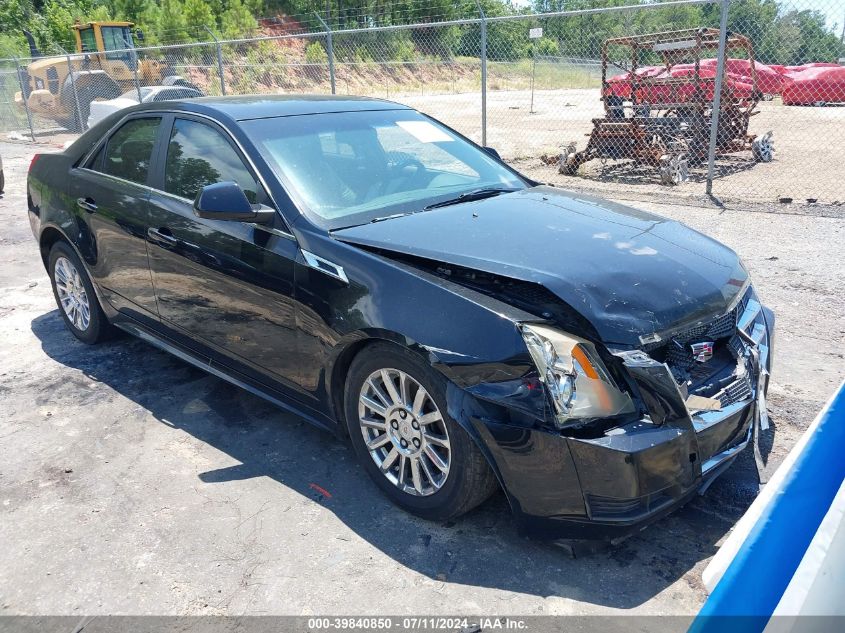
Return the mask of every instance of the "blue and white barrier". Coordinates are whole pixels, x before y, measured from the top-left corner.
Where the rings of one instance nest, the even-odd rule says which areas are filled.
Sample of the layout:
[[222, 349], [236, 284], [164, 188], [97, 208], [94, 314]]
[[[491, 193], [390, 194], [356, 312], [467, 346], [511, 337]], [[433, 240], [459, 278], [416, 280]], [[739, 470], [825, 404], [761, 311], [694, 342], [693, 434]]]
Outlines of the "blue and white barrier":
[[[800, 616], [845, 616], [845, 387], [843, 383], [780, 466], [704, 571], [703, 581], [711, 595], [689, 629], [694, 633], [790, 630]], [[772, 616], [789, 616], [775, 620]], [[844, 617], [835, 621], [845, 624]]]

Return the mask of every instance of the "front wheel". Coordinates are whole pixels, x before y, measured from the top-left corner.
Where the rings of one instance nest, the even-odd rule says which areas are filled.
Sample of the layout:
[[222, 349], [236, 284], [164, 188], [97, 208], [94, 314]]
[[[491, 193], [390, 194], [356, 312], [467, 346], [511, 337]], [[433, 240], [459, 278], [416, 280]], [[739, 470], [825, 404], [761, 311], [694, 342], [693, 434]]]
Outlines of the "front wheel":
[[362, 465], [379, 488], [395, 503], [407, 511], [430, 520], [446, 520], [463, 514], [487, 499], [497, 486], [495, 476], [478, 448], [465, 430], [448, 415], [445, 397], [446, 379], [409, 351], [386, 344], [374, 344], [360, 353], [350, 367], [345, 390], [345, 418], [354, 449]]
[[71, 247], [66, 242], [57, 242], [50, 251], [49, 271], [54, 297], [67, 327], [76, 338], [88, 344], [97, 343], [109, 337], [112, 332], [112, 327], [109, 323], [99, 304], [92, 284], [83, 265]]

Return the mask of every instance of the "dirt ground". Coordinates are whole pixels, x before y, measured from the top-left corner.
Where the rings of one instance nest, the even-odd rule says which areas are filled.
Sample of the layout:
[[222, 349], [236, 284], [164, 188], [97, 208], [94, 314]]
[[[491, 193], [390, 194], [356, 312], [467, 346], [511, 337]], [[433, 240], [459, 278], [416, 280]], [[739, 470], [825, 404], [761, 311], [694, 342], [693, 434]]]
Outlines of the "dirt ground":
[[[0, 142], [8, 187], [0, 205], [0, 529], [0, 614], [486, 614], [693, 614], [706, 599], [700, 573], [759, 489], [749, 451], [700, 498], [615, 548], [575, 559], [552, 545], [518, 538], [501, 494], [455, 523], [437, 524], [415, 519], [392, 506], [358, 469], [349, 446], [258, 399], [132, 338], [122, 338], [94, 348], [80, 344], [64, 329], [26, 219], [25, 174], [33, 146]], [[845, 275], [845, 211], [821, 206], [775, 208], [775, 212], [646, 204], [639, 205], [685, 222], [727, 243], [744, 258], [762, 298], [776, 313], [775, 365], [769, 399], [772, 429], [763, 436], [763, 453], [771, 473], [845, 375]]]

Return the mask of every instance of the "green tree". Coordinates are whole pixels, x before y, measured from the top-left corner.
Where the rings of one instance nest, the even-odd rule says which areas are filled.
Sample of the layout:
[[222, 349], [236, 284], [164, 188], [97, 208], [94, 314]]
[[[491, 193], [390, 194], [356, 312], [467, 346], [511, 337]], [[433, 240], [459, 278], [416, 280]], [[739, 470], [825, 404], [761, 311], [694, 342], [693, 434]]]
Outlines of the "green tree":
[[204, 37], [205, 31], [203, 27], [208, 27], [216, 31], [217, 23], [211, 8], [204, 0], [185, 0], [183, 8], [184, 13], [187, 24], [194, 28], [197, 33]]
[[305, 61], [309, 64], [325, 64], [328, 60], [327, 52], [319, 42], [312, 42], [306, 47], [305, 54]]
[[156, 24], [156, 34], [160, 41], [165, 44], [185, 42], [189, 40], [189, 35], [188, 24], [184, 10], [184, 7], [180, 0], [161, 0], [159, 7]]
[[226, 8], [222, 15], [220, 25], [223, 36], [228, 39], [234, 39], [248, 37], [253, 34], [257, 27], [257, 22], [249, 8], [239, 0], [228, 0]]
[[146, 2], [137, 18], [136, 26], [144, 32], [145, 38], [145, 45], [153, 46], [161, 43], [157, 33], [159, 19], [161, 11], [157, 3], [153, 2]]
[[0, 33], [0, 58], [21, 57], [28, 57], [29, 53], [25, 39], [21, 36], [16, 36], [11, 33]]
[[787, 25], [798, 33], [798, 44], [792, 51], [787, 63], [792, 64], [799, 64], [816, 61], [836, 62], [840, 56], [845, 55], [845, 49], [837, 36], [827, 28], [825, 15], [818, 11], [811, 10], [789, 11], [780, 21], [783, 25]]
[[15, 37], [20, 37], [24, 29], [31, 32], [40, 46], [44, 49], [50, 41], [50, 32], [47, 26], [47, 21], [39, 11], [40, 7], [32, 0], [1, 0], [0, 5], [0, 32]]

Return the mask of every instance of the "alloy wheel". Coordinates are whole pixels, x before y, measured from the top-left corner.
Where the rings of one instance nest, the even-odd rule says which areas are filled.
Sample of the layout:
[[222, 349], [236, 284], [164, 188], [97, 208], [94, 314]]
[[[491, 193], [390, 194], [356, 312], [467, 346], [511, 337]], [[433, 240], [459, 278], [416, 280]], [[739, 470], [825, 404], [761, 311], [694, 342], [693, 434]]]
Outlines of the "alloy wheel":
[[359, 424], [368, 452], [384, 476], [399, 489], [411, 495], [428, 496], [440, 490], [448, 477], [452, 452], [446, 423], [435, 401], [424, 387], [410, 375], [400, 370], [385, 368], [372, 372], [363, 385], [359, 397]]
[[55, 262], [54, 271], [54, 282], [61, 306], [68, 319], [78, 330], [83, 331], [88, 329], [90, 322], [90, 303], [81, 277], [75, 265], [68, 259], [60, 256]]

